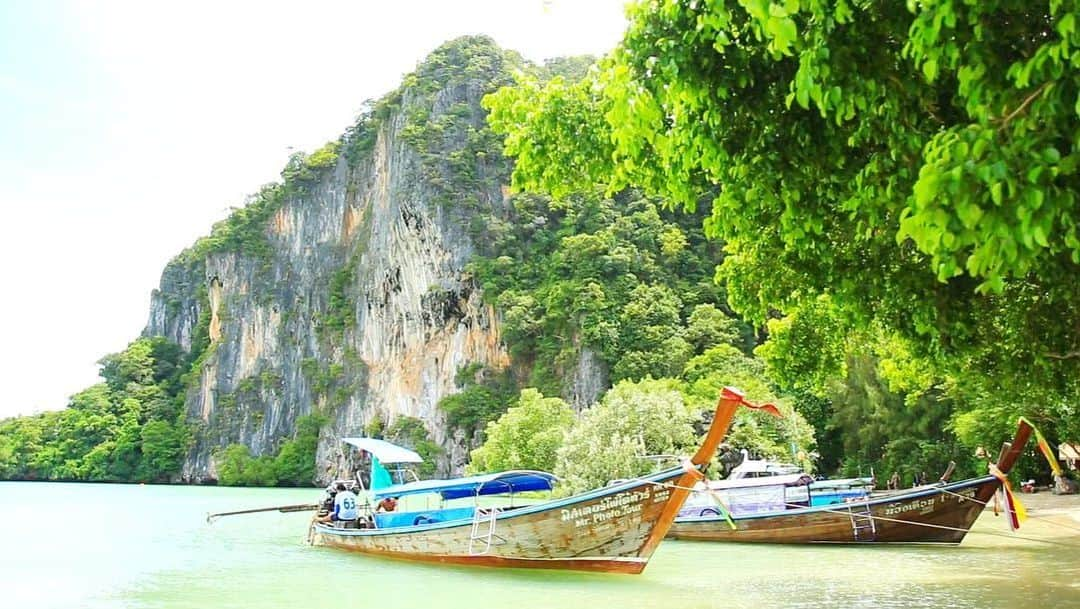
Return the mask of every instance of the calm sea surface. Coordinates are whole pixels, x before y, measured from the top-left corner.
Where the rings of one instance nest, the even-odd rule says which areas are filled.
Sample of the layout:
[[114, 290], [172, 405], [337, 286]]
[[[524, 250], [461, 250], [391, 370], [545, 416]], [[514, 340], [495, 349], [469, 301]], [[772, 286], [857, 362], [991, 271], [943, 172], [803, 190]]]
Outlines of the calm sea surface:
[[1080, 522], [1071, 521], [1076, 530], [1061, 530], [1042, 521], [1030, 521], [1020, 533], [1033, 538], [1072, 533], [1051, 544], [1008, 538], [1003, 520], [986, 513], [962, 545], [954, 548], [916, 547], [765, 546], [665, 541], [641, 576], [604, 575], [432, 566], [362, 556], [303, 543], [309, 515], [272, 513], [224, 518], [209, 526], [204, 519], [209, 512], [315, 501], [318, 489], [268, 489], [0, 482], [0, 607], [17, 609], [66, 608], [306, 608], [377, 607], [390, 609], [511, 607], [608, 608], [895, 608], [1080, 607]]

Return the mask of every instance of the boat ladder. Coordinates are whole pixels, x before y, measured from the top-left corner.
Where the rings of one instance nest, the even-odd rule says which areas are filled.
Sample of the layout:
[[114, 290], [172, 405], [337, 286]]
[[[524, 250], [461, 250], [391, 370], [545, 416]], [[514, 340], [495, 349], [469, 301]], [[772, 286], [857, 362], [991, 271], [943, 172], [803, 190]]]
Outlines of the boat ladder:
[[876, 537], [876, 524], [869, 504], [864, 503], [857, 506], [848, 505], [847, 512], [848, 510], [855, 541], [874, 541]]
[[483, 555], [490, 551], [494, 534], [498, 511], [495, 507], [488, 510], [483, 510], [477, 507], [474, 514], [468, 549], [469, 555]]

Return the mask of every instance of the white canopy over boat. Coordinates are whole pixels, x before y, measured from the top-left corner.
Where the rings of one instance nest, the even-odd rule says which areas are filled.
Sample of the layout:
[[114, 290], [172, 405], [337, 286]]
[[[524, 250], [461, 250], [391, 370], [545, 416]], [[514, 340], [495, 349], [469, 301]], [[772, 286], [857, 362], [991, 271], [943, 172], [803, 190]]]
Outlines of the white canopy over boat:
[[343, 438], [342, 441], [357, 448], [371, 453], [383, 463], [423, 463], [422, 457], [413, 451], [383, 440], [368, 438]]

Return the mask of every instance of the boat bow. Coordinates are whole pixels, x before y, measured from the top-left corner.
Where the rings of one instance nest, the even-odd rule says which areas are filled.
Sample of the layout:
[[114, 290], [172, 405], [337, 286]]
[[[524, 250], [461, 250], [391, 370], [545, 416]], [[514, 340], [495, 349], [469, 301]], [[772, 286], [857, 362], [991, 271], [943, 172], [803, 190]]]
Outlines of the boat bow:
[[769, 403], [757, 405], [747, 400], [742, 392], [732, 387], [724, 387], [719, 398], [709, 430], [695, 454], [683, 463], [684, 473], [673, 483], [671, 495], [643, 548], [641, 556], [649, 557], [666, 535], [679, 511], [696, 483], [704, 479], [704, 471], [715, 454], [721, 442], [729, 431], [736, 413], [740, 406], [763, 411], [777, 417], [782, 416], [776, 406]]

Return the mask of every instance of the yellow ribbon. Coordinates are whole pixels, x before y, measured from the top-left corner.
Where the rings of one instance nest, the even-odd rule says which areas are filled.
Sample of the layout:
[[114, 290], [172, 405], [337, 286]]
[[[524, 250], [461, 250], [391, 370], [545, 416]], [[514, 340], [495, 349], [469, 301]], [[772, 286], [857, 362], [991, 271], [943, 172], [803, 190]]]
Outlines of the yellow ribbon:
[[1048, 462], [1055, 476], [1062, 476], [1063, 472], [1049, 444], [1039, 430], [1025, 417], [1020, 417], [1020, 421], [1027, 424], [1033, 431], [1036, 437], [1037, 443], [1040, 450], [1043, 454]]

